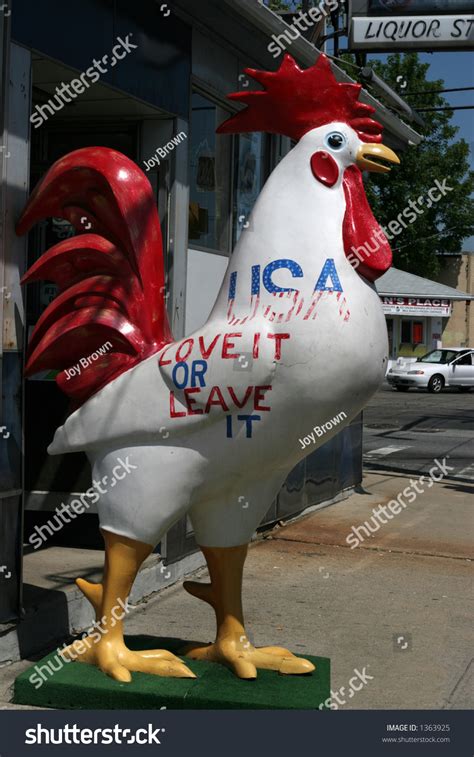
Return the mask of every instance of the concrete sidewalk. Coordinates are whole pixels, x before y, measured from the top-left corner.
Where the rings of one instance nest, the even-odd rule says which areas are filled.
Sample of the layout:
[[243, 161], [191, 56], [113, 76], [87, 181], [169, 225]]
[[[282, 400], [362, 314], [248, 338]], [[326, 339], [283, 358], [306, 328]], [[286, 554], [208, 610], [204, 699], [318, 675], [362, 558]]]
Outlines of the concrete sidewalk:
[[[417, 499], [352, 550], [345, 540], [353, 528], [369, 520], [373, 509], [396, 498], [410, 483], [410, 477], [398, 473], [370, 472], [364, 477], [364, 492], [275, 529], [251, 546], [245, 572], [244, 593], [248, 636], [258, 645], [279, 644], [298, 652], [331, 657], [332, 667], [332, 690], [339, 693], [339, 708], [438, 709], [462, 709], [472, 707], [472, 566], [473, 500], [474, 486], [447, 479], [417, 495]], [[127, 620], [127, 633], [165, 635], [206, 640], [213, 639], [214, 625], [211, 608], [188, 595], [179, 583], [154, 595]], [[14, 678], [31, 663], [24, 661], [0, 668], [0, 708], [7, 707]], [[346, 693], [355, 670], [364, 673], [366, 684], [350, 698]], [[206, 580], [206, 570], [197, 571]]]

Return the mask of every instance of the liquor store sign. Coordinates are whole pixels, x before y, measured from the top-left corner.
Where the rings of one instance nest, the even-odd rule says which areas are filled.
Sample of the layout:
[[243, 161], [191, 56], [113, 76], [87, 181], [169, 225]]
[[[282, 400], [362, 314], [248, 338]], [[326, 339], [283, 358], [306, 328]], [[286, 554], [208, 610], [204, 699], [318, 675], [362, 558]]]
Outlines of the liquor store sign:
[[452, 306], [451, 301], [447, 299], [429, 298], [402, 297], [382, 296], [381, 298], [384, 313], [388, 315], [405, 315], [449, 317], [452, 311]]
[[352, 17], [350, 36], [350, 48], [355, 49], [382, 51], [393, 49], [399, 50], [404, 49], [427, 50], [435, 49], [472, 49], [474, 45], [474, 14], [467, 13], [463, 15], [414, 16]]

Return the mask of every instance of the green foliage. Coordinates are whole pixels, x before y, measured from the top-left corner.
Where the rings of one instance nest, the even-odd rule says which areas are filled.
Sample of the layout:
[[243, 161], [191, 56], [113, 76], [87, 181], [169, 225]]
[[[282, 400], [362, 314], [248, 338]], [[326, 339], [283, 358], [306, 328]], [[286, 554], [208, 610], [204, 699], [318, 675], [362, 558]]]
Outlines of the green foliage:
[[288, 11], [293, 9], [291, 3], [285, 2], [285, 0], [271, 0], [268, 4], [271, 10], [276, 11]]
[[288, 0], [270, 0], [266, 3], [272, 11], [297, 11], [301, 8], [301, 3], [295, 3]]
[[[437, 253], [461, 252], [463, 240], [472, 233], [474, 204], [471, 195], [474, 189], [474, 173], [469, 170], [469, 146], [465, 140], [456, 138], [459, 129], [451, 124], [453, 112], [449, 110], [421, 114], [427, 126], [419, 131], [425, 136], [421, 144], [410, 148], [400, 155], [401, 166], [392, 169], [390, 175], [371, 174], [367, 186], [367, 196], [378, 221], [385, 226], [407, 207], [410, 199], [414, 201], [421, 197], [427, 199], [427, 193], [437, 180], [442, 183], [445, 178], [452, 190], [430, 208], [420, 205], [425, 212], [391, 241], [395, 267], [421, 276], [432, 277], [439, 271], [440, 263]], [[386, 62], [371, 61], [370, 65], [397, 92], [431, 92], [426, 95], [405, 99], [416, 107], [442, 107], [449, 104], [442, 95], [430, 93], [444, 88], [444, 80], [427, 80], [429, 64], [420, 63], [417, 53], [397, 54], [388, 55]], [[406, 80], [407, 86], [400, 89]]]

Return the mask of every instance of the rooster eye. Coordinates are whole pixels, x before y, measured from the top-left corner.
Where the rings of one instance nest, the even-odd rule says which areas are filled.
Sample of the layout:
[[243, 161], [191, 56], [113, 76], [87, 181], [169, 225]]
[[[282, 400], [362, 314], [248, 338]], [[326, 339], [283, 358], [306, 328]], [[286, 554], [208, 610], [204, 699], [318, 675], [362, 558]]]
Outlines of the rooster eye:
[[325, 141], [327, 145], [333, 150], [341, 150], [346, 143], [346, 138], [342, 133], [338, 132], [333, 132], [327, 136]]

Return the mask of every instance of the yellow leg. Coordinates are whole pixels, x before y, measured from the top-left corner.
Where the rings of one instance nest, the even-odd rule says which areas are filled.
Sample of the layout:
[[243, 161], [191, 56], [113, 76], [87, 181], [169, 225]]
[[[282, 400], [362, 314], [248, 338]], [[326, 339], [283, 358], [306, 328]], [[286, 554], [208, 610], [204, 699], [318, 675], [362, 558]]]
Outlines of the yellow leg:
[[102, 584], [94, 584], [81, 578], [77, 578], [75, 582], [78, 587], [93, 607], [95, 612], [96, 621], [101, 620], [101, 613], [103, 589]]
[[217, 628], [216, 640], [213, 644], [191, 643], [181, 652], [192, 659], [206, 660], [223, 664], [230, 668], [239, 678], [252, 679], [257, 678], [257, 669], [262, 668], [275, 670], [282, 674], [300, 674], [311, 673], [315, 668], [313, 664], [307, 660], [297, 657], [283, 647], [269, 647], [255, 648], [249, 641], [245, 633], [242, 603], [242, 588], [243, 568], [247, 553], [248, 545], [241, 545], [236, 547], [224, 548], [201, 547], [210, 573], [211, 583], [185, 582], [183, 587], [194, 596], [210, 604], [215, 611]]
[[123, 635], [123, 617], [125, 613], [123, 609], [140, 566], [152, 550], [152, 546], [102, 530], [105, 543], [105, 559], [103, 585], [97, 585], [78, 579], [77, 584], [94, 607], [97, 622], [92, 632], [83, 641], [77, 641], [62, 651], [63, 657], [95, 665], [114, 679], [123, 682], [131, 682], [131, 673], [136, 671], [171, 677], [196, 677], [179, 658], [166, 650], [152, 650], [132, 652], [125, 645]]

